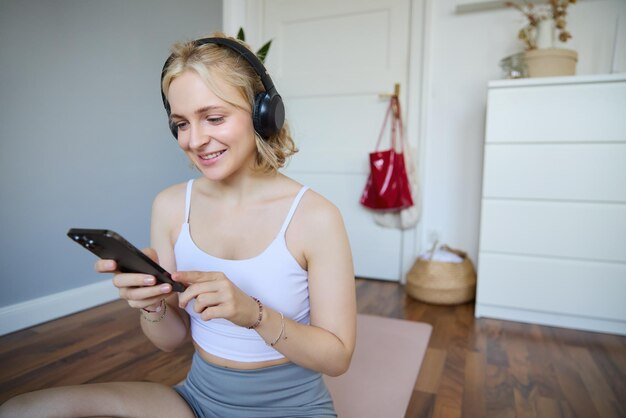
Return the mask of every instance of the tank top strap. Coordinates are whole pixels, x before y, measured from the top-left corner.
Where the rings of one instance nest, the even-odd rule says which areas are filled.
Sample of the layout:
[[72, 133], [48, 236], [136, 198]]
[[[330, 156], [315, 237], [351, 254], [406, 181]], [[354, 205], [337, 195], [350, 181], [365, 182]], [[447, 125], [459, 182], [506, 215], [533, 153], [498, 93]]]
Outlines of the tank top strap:
[[298, 206], [301, 199], [304, 194], [309, 188], [308, 186], [303, 186], [298, 193], [294, 199], [290, 209], [280, 231], [279, 236], [284, 236], [292, 218]]
[[195, 179], [192, 179], [188, 181], [186, 189], [185, 218], [185, 223], [189, 223], [190, 208], [191, 198], [192, 187], [194, 180]]

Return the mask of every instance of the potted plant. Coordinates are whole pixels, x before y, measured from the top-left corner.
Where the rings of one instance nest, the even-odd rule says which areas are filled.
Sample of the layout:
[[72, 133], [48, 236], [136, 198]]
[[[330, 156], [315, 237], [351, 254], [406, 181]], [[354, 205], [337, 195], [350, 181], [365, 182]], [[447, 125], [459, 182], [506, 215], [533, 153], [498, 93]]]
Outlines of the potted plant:
[[[259, 58], [259, 60], [263, 63], [265, 63], [265, 60], [271, 46], [272, 40], [271, 40], [267, 42], [254, 54]], [[241, 41], [246, 42], [244, 28], [240, 27], [236, 38]]]
[[530, 77], [575, 75], [578, 56], [574, 50], [556, 47], [557, 40], [563, 43], [567, 42], [572, 36], [566, 28], [566, 19], [568, 6], [577, 0], [549, 0], [546, 4], [536, 5], [525, 0], [522, 4], [514, 2], [506, 2], [507, 6], [517, 9], [527, 18], [527, 24], [518, 32], [518, 37], [526, 45], [524, 54]]

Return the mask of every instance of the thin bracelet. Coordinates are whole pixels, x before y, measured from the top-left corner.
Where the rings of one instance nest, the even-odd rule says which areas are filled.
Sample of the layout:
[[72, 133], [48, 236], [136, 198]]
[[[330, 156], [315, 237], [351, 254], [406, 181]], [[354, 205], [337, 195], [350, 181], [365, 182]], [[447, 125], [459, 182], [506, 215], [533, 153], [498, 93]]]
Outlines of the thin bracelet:
[[268, 344], [266, 343], [268, 345], [272, 347], [274, 347], [281, 339], [281, 338], [286, 341], [287, 337], [285, 333], [285, 323], [284, 316], [282, 312], [279, 312], [281, 317], [281, 329], [280, 333], [276, 339], [272, 342]]
[[[152, 319], [148, 317], [147, 316], [145, 313], [142, 313], [142, 318], [149, 322], [154, 323], [160, 322], [165, 316], [167, 311], [167, 303], [164, 303], [162, 304], [163, 308], [161, 315], [156, 319]], [[159, 311], [154, 311], [157, 312]]]
[[161, 299], [159, 303], [159, 306], [154, 310], [150, 310], [146, 308], [148, 307], [141, 308], [142, 311], [148, 313], [156, 313], [161, 312], [163, 306], [164, 300], [165, 299]]
[[254, 323], [250, 326], [246, 328], [250, 329], [254, 329], [257, 328], [260, 324], [262, 320], [263, 316], [263, 305], [260, 301], [260, 300], [255, 297], [250, 297], [257, 303], [259, 310], [258, 317], [255, 323]]

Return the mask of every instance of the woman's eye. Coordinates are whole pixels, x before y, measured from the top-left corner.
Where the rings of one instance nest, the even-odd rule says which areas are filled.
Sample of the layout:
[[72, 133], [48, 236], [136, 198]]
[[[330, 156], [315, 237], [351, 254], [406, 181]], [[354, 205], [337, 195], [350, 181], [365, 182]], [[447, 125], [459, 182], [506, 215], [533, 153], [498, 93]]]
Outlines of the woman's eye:
[[224, 121], [224, 117], [220, 116], [221, 117], [207, 117], [207, 121], [213, 124], [219, 124], [223, 122]]
[[187, 128], [188, 124], [187, 122], [179, 122], [175, 124], [178, 130], [183, 130]]

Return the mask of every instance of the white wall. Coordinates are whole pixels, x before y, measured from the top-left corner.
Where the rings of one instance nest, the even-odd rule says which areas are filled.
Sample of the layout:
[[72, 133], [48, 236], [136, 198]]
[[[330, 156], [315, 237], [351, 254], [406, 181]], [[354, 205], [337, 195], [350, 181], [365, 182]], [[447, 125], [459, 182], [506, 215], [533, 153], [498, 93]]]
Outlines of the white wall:
[[[428, 0], [427, 12], [425, 101], [426, 105], [420, 158], [423, 182], [423, 211], [422, 224], [418, 234], [422, 249], [427, 248], [431, 237], [437, 232], [441, 241], [469, 252], [472, 259], [476, 260], [478, 244], [483, 147], [486, 100], [486, 85], [489, 80], [502, 78], [498, 64], [501, 58], [523, 49], [516, 39], [518, 30], [524, 23], [518, 11], [507, 9], [461, 14], [455, 14], [456, 0]], [[574, 38], [564, 46], [579, 52], [578, 74], [598, 74], [611, 72], [611, 60], [617, 17], [621, 15], [618, 51], [614, 68], [619, 72], [626, 72], [626, 0], [583, 0], [569, 8], [568, 25]]]
[[[169, 133], [159, 91], [160, 71], [171, 44], [176, 40], [199, 37], [221, 29], [222, 1], [184, 0], [173, 2], [162, 0], [1, 0], [0, 5], [0, 218], [0, 308], [94, 283], [107, 278], [93, 272], [94, 257], [64, 237], [69, 227], [112, 228], [140, 246], [148, 246], [151, 202], [156, 193], [166, 186], [196, 175]], [[44, 319], [46, 311], [37, 315]]]

